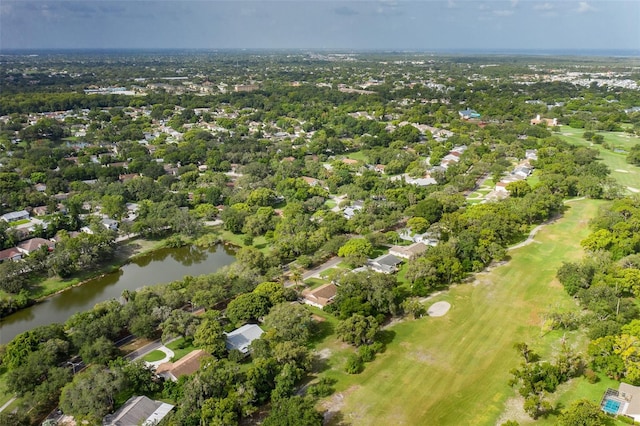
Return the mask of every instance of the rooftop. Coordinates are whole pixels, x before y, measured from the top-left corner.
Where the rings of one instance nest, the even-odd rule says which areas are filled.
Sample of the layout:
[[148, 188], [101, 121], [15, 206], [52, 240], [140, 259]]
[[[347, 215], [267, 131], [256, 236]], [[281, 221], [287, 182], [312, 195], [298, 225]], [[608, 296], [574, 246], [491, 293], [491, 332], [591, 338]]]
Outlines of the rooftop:
[[227, 334], [226, 342], [226, 346], [228, 350], [236, 349], [245, 354], [249, 352], [249, 346], [253, 340], [259, 339], [264, 332], [258, 325], [252, 324], [247, 324]]

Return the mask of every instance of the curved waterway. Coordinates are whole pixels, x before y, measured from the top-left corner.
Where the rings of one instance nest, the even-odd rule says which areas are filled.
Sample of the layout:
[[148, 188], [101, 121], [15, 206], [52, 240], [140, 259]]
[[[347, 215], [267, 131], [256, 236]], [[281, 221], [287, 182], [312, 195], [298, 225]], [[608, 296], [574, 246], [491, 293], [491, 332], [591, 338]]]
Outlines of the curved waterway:
[[201, 249], [191, 246], [176, 248], [164, 248], [136, 258], [116, 271], [88, 281], [82, 285], [70, 289], [49, 298], [40, 303], [19, 311], [5, 318], [0, 321], [0, 344], [7, 343], [17, 335], [32, 328], [53, 323], [63, 323], [75, 313], [91, 309], [96, 303], [120, 297], [125, 289], [134, 290], [139, 288], [178, 280], [187, 275], [195, 276], [212, 273], [225, 266], [235, 262], [233, 252], [221, 244], [207, 249]]

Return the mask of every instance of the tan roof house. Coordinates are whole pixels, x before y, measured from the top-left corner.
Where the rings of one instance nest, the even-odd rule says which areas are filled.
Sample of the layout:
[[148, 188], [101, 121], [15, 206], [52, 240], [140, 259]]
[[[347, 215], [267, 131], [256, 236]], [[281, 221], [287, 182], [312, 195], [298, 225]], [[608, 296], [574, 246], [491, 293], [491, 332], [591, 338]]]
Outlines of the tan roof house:
[[330, 283], [321, 286], [313, 290], [307, 289], [302, 292], [302, 294], [304, 297], [304, 303], [317, 307], [322, 309], [333, 301], [337, 293], [337, 288], [335, 284]]
[[156, 369], [156, 374], [159, 376], [169, 380], [176, 381], [181, 377], [186, 375], [190, 375], [196, 372], [200, 367], [200, 363], [202, 358], [211, 356], [210, 354], [204, 350], [199, 349], [191, 352], [176, 362], [168, 362], [160, 364]]
[[423, 253], [427, 250], [427, 245], [422, 242], [417, 242], [407, 246], [392, 246], [389, 251], [389, 254], [402, 258], [407, 259], [411, 259], [416, 257]]
[[27, 255], [33, 252], [38, 250], [41, 246], [47, 246], [49, 251], [53, 250], [55, 243], [49, 240], [41, 238], [33, 238], [28, 240], [23, 241], [17, 245], [17, 249], [21, 252]]

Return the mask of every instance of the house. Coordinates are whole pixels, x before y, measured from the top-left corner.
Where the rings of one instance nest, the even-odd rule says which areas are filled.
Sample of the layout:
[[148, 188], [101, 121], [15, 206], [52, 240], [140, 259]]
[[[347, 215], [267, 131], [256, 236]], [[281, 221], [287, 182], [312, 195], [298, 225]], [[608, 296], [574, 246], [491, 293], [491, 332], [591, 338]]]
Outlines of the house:
[[48, 211], [48, 207], [46, 206], [37, 206], [39, 207], [35, 207], [32, 209], [32, 213], [36, 216], [42, 216], [46, 215]]
[[193, 374], [200, 368], [201, 360], [206, 357], [210, 357], [209, 353], [201, 349], [191, 352], [176, 362], [166, 362], [159, 365], [156, 369], [156, 375], [167, 380], [177, 381], [180, 377]]
[[530, 124], [532, 125], [536, 125], [542, 123], [543, 123], [548, 126], [558, 126], [557, 118], [550, 119], [548, 118], [543, 118], [538, 114], [535, 118], [530, 120]]
[[322, 309], [333, 301], [337, 293], [337, 289], [336, 284], [330, 283], [321, 286], [313, 290], [306, 289], [301, 293], [304, 297], [304, 303]]
[[130, 174], [120, 174], [119, 177], [119, 181], [124, 183], [125, 182], [129, 181], [136, 178], [140, 176], [140, 175], [136, 173], [132, 173]]
[[104, 218], [100, 221], [104, 227], [109, 230], [116, 231], [118, 230], [118, 222], [115, 220], [108, 218]]
[[480, 118], [481, 115], [476, 111], [472, 109], [467, 108], [467, 109], [459, 111], [459, 116], [463, 119], [468, 120], [472, 118]]
[[355, 216], [356, 212], [362, 210], [364, 206], [364, 202], [362, 201], [354, 201], [351, 206], [346, 207], [343, 211], [343, 214], [345, 218], [349, 220]]
[[395, 256], [399, 258], [412, 259], [424, 253], [427, 249], [427, 245], [422, 242], [417, 242], [407, 246], [399, 246], [395, 245], [390, 248], [389, 254]]
[[234, 91], [237, 92], [251, 92], [259, 89], [259, 86], [256, 84], [247, 84], [245, 85], [235, 85], [234, 87]]
[[636, 421], [640, 421], [640, 387], [621, 382], [619, 386], [618, 390], [608, 388], [603, 397], [600, 404], [601, 409], [606, 413], [614, 415], [622, 415], [632, 418]]
[[0, 219], [4, 220], [4, 221], [9, 223], [12, 222], [24, 220], [28, 220], [30, 216], [29, 217], [29, 213], [25, 210], [21, 210], [21, 211], [12, 212], [4, 214], [0, 217]]
[[6, 260], [10, 260], [15, 261], [20, 260], [22, 257], [23, 253], [16, 248], [17, 247], [14, 247], [6, 249], [0, 251], [0, 263]]
[[310, 177], [306, 176], [302, 176], [301, 179], [305, 181], [308, 185], [314, 187], [318, 186], [322, 186], [322, 182], [320, 180]]
[[26, 240], [19, 243], [16, 248], [22, 253], [28, 255], [39, 249], [43, 246], [47, 246], [49, 251], [52, 251], [55, 246], [55, 242], [41, 238], [31, 238], [33, 239]]
[[226, 333], [226, 346], [229, 351], [236, 349], [244, 354], [248, 354], [250, 344], [255, 340], [259, 339], [264, 332], [258, 325], [252, 324], [247, 324], [229, 333]]
[[523, 178], [523, 179], [527, 177], [531, 174], [532, 170], [531, 168], [524, 166], [520, 166], [516, 167], [512, 173], [512, 174], [517, 176]]
[[538, 158], [536, 149], [530, 149], [525, 151], [525, 158], [528, 160], [537, 160]]
[[34, 189], [39, 192], [45, 192], [47, 187], [45, 184], [39, 183], [35, 185], [34, 184]]
[[372, 269], [377, 272], [388, 274], [395, 273], [398, 269], [398, 265], [402, 264], [402, 259], [399, 258], [391, 254], [387, 254], [379, 257], [375, 259], [368, 260], [367, 265]]
[[130, 426], [134, 425], [151, 426], [156, 425], [167, 416], [174, 406], [160, 401], [155, 401], [145, 396], [133, 396], [122, 405], [115, 413], [105, 416], [103, 420], [103, 426]]

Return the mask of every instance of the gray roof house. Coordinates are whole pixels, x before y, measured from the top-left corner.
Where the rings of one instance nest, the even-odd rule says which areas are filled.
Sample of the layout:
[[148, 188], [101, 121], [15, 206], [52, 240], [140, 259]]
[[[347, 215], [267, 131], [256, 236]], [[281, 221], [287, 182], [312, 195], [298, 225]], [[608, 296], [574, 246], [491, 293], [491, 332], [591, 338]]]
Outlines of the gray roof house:
[[150, 426], [157, 425], [174, 407], [173, 405], [153, 400], [145, 396], [133, 396], [121, 407], [113, 414], [105, 416], [103, 420], [103, 426], [131, 426], [135, 425]]
[[386, 254], [374, 259], [367, 261], [368, 266], [375, 271], [387, 274], [397, 272], [399, 266], [403, 260], [391, 254]]
[[2, 215], [0, 218], [1, 219], [7, 222], [19, 221], [20, 220], [29, 219], [30, 215], [29, 214], [26, 210], [20, 210], [22, 211], [10, 212]]
[[258, 325], [252, 324], [247, 324], [229, 333], [226, 333], [226, 347], [229, 351], [236, 349], [244, 354], [248, 354], [250, 344], [255, 340], [259, 339], [264, 332]]

